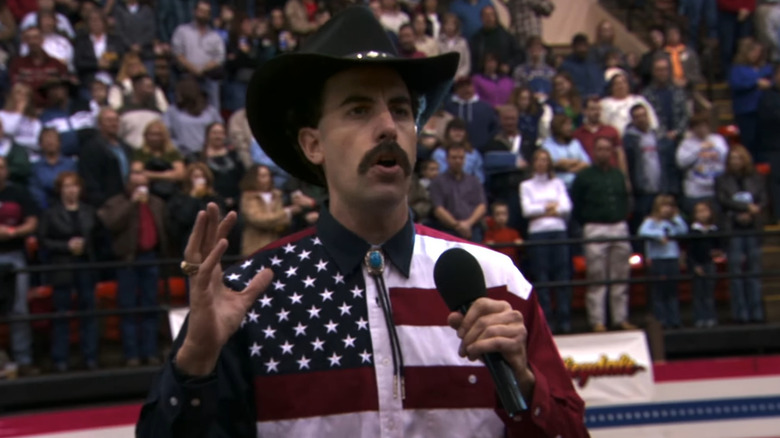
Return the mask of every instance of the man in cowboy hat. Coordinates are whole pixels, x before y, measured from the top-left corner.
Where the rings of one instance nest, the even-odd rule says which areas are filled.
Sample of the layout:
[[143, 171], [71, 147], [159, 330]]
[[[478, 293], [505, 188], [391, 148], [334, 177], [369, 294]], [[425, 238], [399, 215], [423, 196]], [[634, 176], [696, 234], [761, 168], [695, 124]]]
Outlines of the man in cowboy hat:
[[[330, 197], [315, 226], [276, 242], [223, 273], [218, 263], [227, 245], [225, 237], [236, 218], [232, 213], [220, 222], [214, 204], [199, 214], [181, 266], [191, 278], [191, 307], [188, 319], [174, 345], [174, 351], [144, 406], [137, 431], [138, 436], [318, 437], [377, 436], [528, 437], [587, 437], [583, 421], [584, 405], [574, 390], [530, 287], [508, 257], [412, 223], [406, 199], [414, 162], [417, 132], [447, 92], [459, 61], [456, 54], [415, 60], [400, 60], [381, 26], [366, 8], [354, 6], [337, 15], [307, 40], [299, 52], [274, 58], [256, 72], [249, 86], [247, 112], [252, 131], [269, 156], [282, 168], [302, 180], [327, 185]], [[448, 312], [433, 283], [433, 265], [441, 253], [452, 247], [461, 247], [480, 259], [491, 298], [477, 299], [466, 315]], [[487, 352], [499, 353], [510, 365], [529, 408], [511, 419], [499, 405], [488, 370], [475, 360]]]

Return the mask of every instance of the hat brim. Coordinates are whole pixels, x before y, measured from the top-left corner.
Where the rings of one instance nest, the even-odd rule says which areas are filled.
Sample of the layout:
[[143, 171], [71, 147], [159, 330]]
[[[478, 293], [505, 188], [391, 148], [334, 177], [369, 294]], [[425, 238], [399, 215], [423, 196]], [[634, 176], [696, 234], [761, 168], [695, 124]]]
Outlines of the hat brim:
[[385, 66], [397, 71], [409, 88], [410, 92], [419, 97], [420, 101], [416, 123], [420, 129], [436, 110], [444, 97], [449, 92], [460, 56], [456, 53], [449, 53], [435, 57], [415, 59], [391, 58], [366, 58], [360, 59], [340, 58], [308, 53], [293, 53], [279, 56], [270, 60], [257, 70], [250, 81], [247, 91], [246, 109], [248, 121], [253, 134], [261, 147], [276, 164], [292, 175], [309, 183], [325, 186], [325, 179], [321, 167], [313, 164], [304, 156], [298, 144], [296, 132], [291, 132], [290, 122], [293, 114], [303, 108], [305, 102], [313, 98], [313, 93], [321, 92], [321, 87], [328, 78], [339, 72], [350, 68], [364, 66]]

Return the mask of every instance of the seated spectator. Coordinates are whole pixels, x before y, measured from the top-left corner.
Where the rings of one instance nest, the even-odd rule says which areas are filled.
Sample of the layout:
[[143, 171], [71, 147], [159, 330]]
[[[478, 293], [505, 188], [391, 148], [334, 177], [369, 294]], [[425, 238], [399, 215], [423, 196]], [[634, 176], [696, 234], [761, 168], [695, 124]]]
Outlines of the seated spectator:
[[109, 90], [112, 85], [112, 80], [106, 73], [99, 73], [90, 81], [89, 88], [89, 95], [90, 99], [88, 103], [89, 109], [95, 123], [101, 109], [109, 106], [108, 95], [109, 97]]
[[580, 95], [577, 91], [570, 75], [564, 72], [558, 72], [553, 79], [553, 91], [550, 97], [544, 104], [544, 110], [541, 121], [540, 132], [540, 137], [542, 141], [550, 135], [549, 130], [550, 123], [554, 115], [559, 114], [565, 114], [571, 121], [575, 127], [579, 127], [582, 122], [583, 101]]
[[528, 87], [539, 101], [546, 101], [552, 92], [552, 80], [556, 73], [555, 69], [546, 63], [546, 50], [540, 37], [531, 37], [526, 45], [527, 57], [526, 62], [516, 67], [513, 73], [513, 78], [517, 87]]
[[[619, 238], [630, 236], [626, 219], [629, 214], [629, 195], [622, 172], [610, 164], [613, 154], [614, 146], [608, 138], [602, 138], [596, 141], [594, 152], [594, 166], [589, 167], [578, 174], [571, 189], [571, 197], [574, 217], [583, 226], [583, 235], [584, 239]], [[608, 323], [605, 300], [608, 290], [612, 323], [616, 328], [623, 330], [632, 330], [637, 328], [628, 320], [628, 285], [624, 283], [602, 284], [605, 279], [613, 280], [628, 279], [630, 274], [629, 258], [631, 254], [631, 248], [628, 241], [613, 240], [608, 242], [585, 243], [586, 273], [587, 279], [596, 283], [587, 287], [586, 298], [586, 308], [589, 322], [593, 332], [604, 332]]]
[[551, 136], [546, 139], [542, 144], [542, 148], [549, 151], [557, 177], [563, 181], [568, 189], [570, 189], [577, 174], [591, 165], [591, 159], [583, 148], [579, 141], [573, 137], [573, 128], [570, 119], [561, 113], [553, 117], [551, 124]]
[[426, 225], [430, 224], [431, 214], [433, 207], [431, 202], [429, 189], [431, 183], [439, 174], [439, 165], [437, 161], [433, 160], [425, 160], [420, 165], [420, 172], [419, 177], [416, 172], [413, 176], [408, 196], [409, 204], [414, 216], [414, 221]]
[[155, 99], [155, 86], [153, 80], [147, 75], [142, 74], [133, 78], [133, 92], [129, 99], [125, 99], [123, 107], [119, 110], [120, 118], [120, 138], [135, 150], [139, 149], [142, 145], [144, 140], [144, 133], [146, 128], [150, 123], [162, 120], [162, 111], [156, 106]]
[[140, 57], [144, 62], [150, 65], [155, 57], [154, 46], [157, 35], [157, 18], [154, 10], [151, 5], [139, 0], [121, 0], [115, 2], [111, 15], [117, 36], [128, 53], [133, 53]]
[[22, 147], [15, 143], [12, 138], [5, 133], [2, 123], [0, 123], [0, 155], [4, 160], [7, 181], [26, 187], [30, 176], [31, 170], [27, 151]]
[[243, 223], [242, 247], [241, 254], [246, 257], [259, 249], [280, 238], [290, 225], [291, 211], [284, 206], [282, 192], [274, 187], [271, 171], [267, 166], [253, 165], [244, 176], [240, 184], [241, 192], [241, 199], [240, 206]]
[[[40, 159], [32, 164], [30, 183], [30, 192], [42, 212], [52, 206], [58, 197], [55, 188], [55, 182], [58, 176], [63, 172], [75, 172], [77, 169], [77, 164], [72, 158], [61, 155], [60, 137], [59, 133], [53, 128], [44, 128], [41, 132], [39, 138], [39, 142], [41, 153]], [[82, 193], [82, 185], [80, 184], [79, 188]]]
[[449, 5], [449, 11], [458, 17], [461, 24], [461, 32], [464, 38], [470, 41], [478, 32], [483, 27], [482, 18], [482, 12], [485, 7], [492, 7], [492, 2], [489, 0], [479, 0], [475, 1], [469, 0], [453, 0]]
[[758, 130], [759, 134], [758, 143], [759, 157], [763, 156], [769, 163], [772, 170], [769, 175], [770, 191], [772, 198], [773, 216], [775, 221], [780, 221], [780, 170], [780, 123], [780, 65], [775, 65], [773, 73], [773, 85], [769, 90], [765, 91], [759, 102], [758, 111]]
[[708, 278], [716, 273], [716, 269], [713, 257], [720, 252], [720, 246], [719, 239], [715, 237], [707, 237], [707, 235], [718, 231], [717, 222], [712, 208], [708, 202], [699, 202], [694, 207], [694, 213], [690, 233], [694, 238], [689, 241], [688, 248], [688, 265], [693, 272], [693, 310], [696, 328], [711, 327], [717, 326], [717, 316], [714, 297], [715, 287], [715, 278]]
[[[486, 230], [483, 243], [487, 245], [500, 245], [504, 244], [521, 245], [523, 241], [518, 231], [508, 226], [509, 218], [509, 206], [505, 203], [501, 201], [496, 201], [491, 206], [491, 223]], [[507, 246], [503, 247], [495, 248], [495, 251], [502, 253], [510, 257], [517, 266], [519, 266], [519, 254], [517, 246]]]
[[70, 92], [73, 87], [70, 82], [57, 79], [47, 83], [42, 87], [47, 99], [47, 104], [40, 117], [43, 127], [54, 128], [60, 133], [62, 145], [62, 153], [67, 156], [80, 156], [84, 144], [94, 135], [95, 121], [88, 103], [79, 99], [75, 100], [71, 98]]
[[74, 49], [75, 55], [74, 64], [83, 84], [90, 78], [99, 72], [107, 72], [113, 76], [117, 73], [120, 60], [126, 49], [119, 37], [107, 33], [107, 26], [106, 19], [101, 11], [94, 11], [88, 17], [88, 33], [78, 36], [74, 43]]
[[590, 49], [588, 39], [585, 34], [576, 34], [572, 40], [572, 53], [565, 58], [560, 68], [561, 71], [567, 73], [573, 79], [574, 87], [580, 95], [587, 97], [593, 95], [600, 96], [604, 90], [604, 84], [603, 69], [597, 60], [593, 59], [590, 55]]
[[711, 132], [710, 123], [706, 114], [699, 114], [690, 119], [690, 135], [685, 138], [679, 146], [676, 152], [676, 158], [677, 166], [684, 175], [683, 186], [683, 211], [690, 216], [693, 210], [693, 206], [700, 201], [714, 201], [715, 194], [715, 179], [724, 172], [728, 147], [722, 136]]
[[144, 142], [138, 150], [134, 151], [133, 160], [143, 163], [145, 175], [149, 181], [150, 193], [157, 196], [166, 201], [179, 191], [179, 183], [183, 181], [185, 176], [184, 158], [174, 146], [167, 129], [160, 119], [147, 124], [143, 134]]
[[439, 46], [436, 40], [431, 36], [426, 33], [428, 23], [424, 14], [420, 13], [416, 13], [413, 17], [412, 23], [412, 27], [415, 37], [415, 46], [417, 50], [423, 53], [427, 57], [435, 56], [439, 54]]
[[[762, 176], [756, 172], [751, 156], [745, 147], [735, 144], [728, 153], [726, 169], [724, 173], [716, 178], [715, 184], [718, 202], [724, 214], [725, 231], [759, 231], [763, 229], [763, 213], [767, 206], [768, 200], [765, 183]], [[729, 273], [735, 276], [729, 279], [732, 316], [734, 321], [740, 323], [754, 322], [759, 323], [764, 322], [764, 312], [761, 291], [761, 271], [762, 267], [760, 235], [740, 236], [736, 235], [729, 238], [727, 256]]]
[[494, 107], [506, 104], [509, 100], [514, 87], [514, 83], [512, 79], [498, 70], [499, 66], [499, 61], [497, 56], [492, 53], [486, 53], [483, 57], [482, 71], [473, 75], [472, 79], [476, 93], [480, 98]]
[[[110, 87], [108, 100], [110, 105], [114, 110], [120, 110], [125, 104], [125, 100], [130, 98], [133, 92], [132, 78], [142, 75], [151, 75], [152, 72], [148, 71], [138, 54], [131, 52], [126, 52], [122, 58], [119, 70], [116, 76], [115, 84]], [[164, 93], [159, 86], [155, 86], [155, 103], [157, 108], [164, 113], [168, 110], [169, 105]]]
[[650, 276], [656, 277], [660, 280], [653, 283], [651, 287], [651, 306], [655, 319], [660, 322], [663, 328], [678, 328], [682, 326], [679, 309], [679, 296], [678, 281], [674, 278], [680, 275], [680, 249], [675, 237], [686, 234], [688, 230], [687, 225], [678, 212], [673, 197], [669, 195], [658, 195], [654, 202], [652, 211], [639, 228], [638, 235], [646, 238], [646, 262]]
[[542, 108], [539, 102], [535, 97], [533, 91], [529, 88], [515, 88], [509, 102], [517, 108], [518, 112], [518, 127], [522, 140], [521, 150], [526, 151], [534, 151], [537, 147], [541, 145], [540, 131], [539, 127], [543, 113]]
[[589, 51], [589, 56], [599, 64], [603, 69], [607, 69], [607, 58], [612, 53], [616, 53], [620, 60], [621, 66], [624, 62], [625, 54], [615, 44], [615, 32], [614, 25], [609, 20], [603, 20], [596, 26], [596, 37], [594, 42]]
[[740, 139], [742, 143], [753, 156], [759, 151], [757, 144], [758, 105], [762, 94], [772, 86], [772, 68], [767, 62], [765, 49], [763, 45], [754, 40], [750, 39], [740, 43], [739, 50], [729, 73], [729, 84], [732, 94], [733, 112], [740, 131]]
[[201, 162], [193, 162], [186, 167], [182, 190], [176, 194], [167, 202], [168, 220], [172, 248], [180, 254], [184, 250], [195, 223], [198, 212], [205, 209], [209, 203], [218, 204], [221, 214], [225, 214], [224, 200], [213, 190], [214, 176], [207, 166]]
[[216, 108], [209, 105], [196, 80], [186, 77], [178, 82], [176, 88], [176, 102], [164, 115], [163, 120], [170, 130], [174, 142], [179, 150], [186, 156], [201, 151], [206, 142], [205, 133], [208, 126], [217, 123], [223, 123], [222, 117]]
[[686, 46], [682, 36], [682, 32], [679, 26], [673, 24], [666, 27], [666, 45], [664, 49], [667, 54], [671, 64], [672, 72], [672, 79], [675, 84], [684, 89], [691, 89], [698, 83], [702, 81], [701, 70], [698, 55], [694, 48]]
[[652, 79], [654, 61], [659, 58], [669, 57], [665, 50], [666, 43], [665, 30], [662, 26], [651, 26], [648, 32], [649, 36], [649, 49], [642, 56], [637, 67], [636, 72], [641, 80], [641, 88], [643, 89], [651, 83]]
[[607, 86], [608, 90], [608, 95], [601, 99], [601, 118], [604, 124], [614, 127], [618, 132], [621, 137], [631, 119], [630, 110], [634, 105], [641, 104], [646, 106], [652, 129], [658, 128], [658, 121], [655, 113], [652, 107], [643, 96], [631, 93], [631, 90], [628, 78], [625, 72], [614, 76]]
[[[42, 36], [43, 40], [42, 48], [48, 55], [66, 65], [69, 71], [75, 72], [74, 61], [74, 49], [69, 39], [57, 32], [55, 16], [53, 12], [38, 12], [39, 23], [38, 27]], [[24, 56], [29, 55], [29, 48], [27, 44], [23, 42], [19, 48], [19, 55]]]
[[454, 119], [448, 123], [442, 146], [434, 151], [431, 158], [438, 162], [441, 173], [446, 172], [448, 168], [449, 159], [447, 157], [449, 148], [454, 145], [461, 147], [466, 151], [465, 160], [463, 167], [463, 172], [467, 174], [476, 176], [481, 184], [485, 180], [482, 157], [479, 151], [475, 150], [470, 142], [465, 122], [460, 119]]
[[33, 93], [31, 88], [24, 83], [19, 82], [13, 85], [6, 99], [4, 108], [0, 112], [0, 121], [7, 135], [11, 137], [13, 141], [26, 149], [32, 158], [38, 151], [38, 138], [42, 129], [42, 125], [37, 117], [33, 99]]
[[398, 35], [402, 26], [410, 21], [409, 17], [406, 13], [402, 11], [400, 5], [397, 0], [381, 0], [380, 4], [381, 6], [381, 10], [379, 20], [384, 28]]
[[443, 171], [431, 184], [430, 189], [431, 200], [434, 208], [433, 214], [442, 228], [457, 235], [462, 238], [476, 242], [483, 242], [483, 235], [481, 222], [486, 212], [486, 202], [484, 190], [478, 178], [465, 173], [464, 168], [466, 157], [466, 147], [461, 144], [452, 144], [447, 150], [447, 158], [448, 166], [447, 171]]
[[68, 18], [63, 14], [56, 12], [56, 0], [37, 0], [37, 8], [24, 15], [20, 23], [20, 28], [23, 32], [28, 29], [38, 27], [41, 13], [47, 14], [55, 14], [57, 31], [71, 40], [77, 36]]
[[445, 101], [444, 105], [444, 109], [452, 115], [465, 121], [467, 125], [468, 136], [475, 149], [481, 151], [493, 137], [498, 130], [498, 122], [496, 113], [492, 106], [488, 103], [480, 99], [470, 78], [462, 78], [454, 84], [454, 93], [450, 100]]
[[467, 41], [461, 34], [460, 21], [456, 15], [452, 13], [448, 13], [443, 16], [442, 30], [438, 40], [439, 52], [442, 54], [453, 52], [459, 53], [460, 57], [458, 67], [455, 76], [455, 81], [470, 76], [471, 70], [471, 60], [470, 49]]
[[583, 124], [573, 132], [573, 137], [578, 140], [590, 158], [593, 159], [593, 151], [596, 140], [601, 137], [605, 137], [609, 138], [615, 146], [615, 153], [612, 160], [612, 165], [618, 167], [628, 176], [628, 170], [626, 165], [625, 154], [622, 144], [621, 136], [616, 128], [604, 121], [602, 107], [604, 101], [595, 97], [591, 97], [586, 99], [584, 110]]
[[[563, 181], [554, 176], [551, 154], [543, 148], [534, 152], [532, 164], [534, 173], [533, 177], [521, 184], [520, 193], [523, 214], [529, 221], [527, 242], [567, 240], [567, 219], [572, 209], [572, 204]], [[568, 244], [552, 244], [532, 245], [527, 248], [532, 277], [536, 282], [544, 283], [550, 281], [563, 282], [571, 281], [571, 258]], [[540, 304], [545, 313], [546, 319], [552, 330], [567, 333], [571, 331], [570, 313], [572, 294], [571, 288], [567, 286], [556, 287], [556, 311], [554, 315], [549, 288], [536, 288]]]
[[283, 191], [288, 199], [288, 203], [291, 208], [292, 218], [292, 233], [309, 227], [315, 225], [319, 217], [319, 209], [323, 206], [326, 201], [328, 194], [326, 189], [318, 185], [314, 185], [293, 177], [291, 177], [284, 186]]
[[250, 167], [253, 163], [251, 151], [251, 143], [255, 141], [248, 122], [245, 109], [242, 108], [232, 114], [228, 120], [228, 136], [229, 142], [235, 149], [245, 167]]
[[652, 66], [652, 79], [650, 85], [645, 88], [643, 95], [652, 108], [656, 115], [660, 134], [675, 142], [680, 140], [686, 132], [690, 116], [688, 106], [686, 91], [672, 82], [672, 76], [670, 62], [666, 56], [654, 60]]
[[489, 53], [494, 54], [498, 61], [498, 67], [496, 72], [505, 75], [511, 74], [514, 68], [521, 64], [524, 60], [524, 54], [522, 50], [518, 45], [516, 40], [498, 21], [497, 13], [494, 6], [490, 5], [483, 8], [480, 15], [482, 26], [470, 40], [471, 54], [471, 60], [474, 65], [485, 66], [485, 56]]
[[118, 138], [119, 122], [119, 117], [114, 109], [104, 108], [100, 113], [98, 119], [98, 134], [88, 143], [84, 147], [78, 163], [79, 174], [84, 181], [85, 198], [93, 207], [100, 207], [107, 199], [124, 192], [125, 184], [129, 176], [132, 153], [132, 149]]
[[[58, 174], [55, 184], [55, 190], [59, 196], [59, 202], [55, 202], [42, 216], [39, 230], [40, 246], [46, 253], [46, 262], [53, 265], [68, 265], [94, 262], [96, 258], [94, 247], [94, 241], [97, 224], [96, 210], [91, 206], [80, 202], [82, 187], [82, 182], [77, 173], [70, 171]], [[76, 292], [79, 311], [90, 311], [95, 309], [95, 287], [97, 279], [96, 272], [90, 269], [57, 269], [47, 276], [47, 282], [52, 285], [54, 310], [60, 313], [72, 311], [72, 292]], [[53, 319], [51, 354], [56, 372], [66, 372], [69, 366], [70, 348], [70, 318]], [[98, 325], [96, 316], [79, 318], [80, 339], [82, 352], [87, 369], [93, 370], [98, 368]]]
[[[15, 57], [11, 60], [8, 69], [9, 80], [10, 84], [23, 83], [38, 93], [43, 85], [53, 80], [61, 80], [70, 79], [66, 65], [50, 56], [43, 50], [43, 38], [41, 32], [38, 28], [32, 27], [23, 32], [22, 39], [29, 49], [29, 55]], [[42, 107], [46, 101], [43, 93], [35, 94], [36, 107]]]
[[420, 51], [416, 48], [416, 40], [412, 25], [407, 23], [400, 26], [398, 33], [398, 52], [400, 57], [410, 59], [426, 58], [426, 54]]
[[244, 175], [245, 169], [236, 151], [227, 145], [225, 129], [223, 123], [215, 122], [208, 126], [205, 131], [206, 140], [202, 151], [191, 156], [190, 161], [203, 161], [214, 175], [214, 186], [216, 193], [222, 197], [228, 210], [237, 210], [239, 206], [240, 194], [239, 184]]

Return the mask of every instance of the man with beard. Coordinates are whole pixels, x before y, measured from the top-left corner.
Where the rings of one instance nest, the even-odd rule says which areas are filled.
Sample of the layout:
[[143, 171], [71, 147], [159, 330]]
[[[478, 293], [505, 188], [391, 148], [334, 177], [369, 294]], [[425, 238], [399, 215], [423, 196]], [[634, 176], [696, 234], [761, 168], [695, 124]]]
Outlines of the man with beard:
[[150, 122], [162, 119], [162, 111], [156, 106], [155, 85], [149, 74], [141, 74], [132, 78], [133, 91], [129, 99], [126, 99], [125, 104], [119, 111], [120, 119], [119, 135], [122, 140], [134, 149], [138, 149], [142, 147], [143, 143], [143, 134], [146, 127]]
[[[457, 69], [458, 55], [450, 54], [418, 60], [400, 59], [382, 27], [366, 7], [351, 7], [337, 15], [306, 40], [299, 52], [271, 59], [256, 71], [248, 89], [247, 114], [254, 135], [273, 161], [292, 175], [327, 187], [330, 195], [315, 226], [269, 245], [223, 274], [219, 261], [226, 250], [228, 233], [236, 218], [232, 212], [220, 222], [215, 204], [199, 214], [180, 266], [190, 277], [191, 309], [171, 354], [142, 409], [137, 436], [323, 437], [366, 436], [462, 436], [585, 437], [584, 407], [557, 352], [531, 287], [506, 256], [412, 223], [407, 200], [418, 131], [436, 109]], [[466, 315], [448, 312], [436, 290], [432, 272], [435, 261], [447, 249], [457, 246], [478, 258], [493, 296], [474, 301]], [[487, 352], [499, 353], [509, 365], [529, 408], [510, 418], [499, 404], [487, 368], [473, 361]]]
[[399, 55], [404, 58], [412, 59], [419, 58], [426, 58], [425, 54], [416, 49], [415, 38], [413, 27], [408, 23], [401, 26], [398, 33], [399, 46]]

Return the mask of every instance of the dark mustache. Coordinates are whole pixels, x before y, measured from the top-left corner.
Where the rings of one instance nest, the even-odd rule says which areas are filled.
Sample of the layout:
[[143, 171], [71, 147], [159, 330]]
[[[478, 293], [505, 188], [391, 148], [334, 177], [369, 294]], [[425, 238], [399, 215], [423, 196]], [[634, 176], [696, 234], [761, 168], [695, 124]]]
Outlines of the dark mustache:
[[358, 171], [361, 175], [366, 174], [371, 167], [376, 163], [378, 158], [382, 155], [391, 154], [397, 158], [397, 163], [408, 177], [412, 173], [411, 162], [407, 154], [396, 141], [384, 141], [369, 151], [368, 151], [359, 164]]

